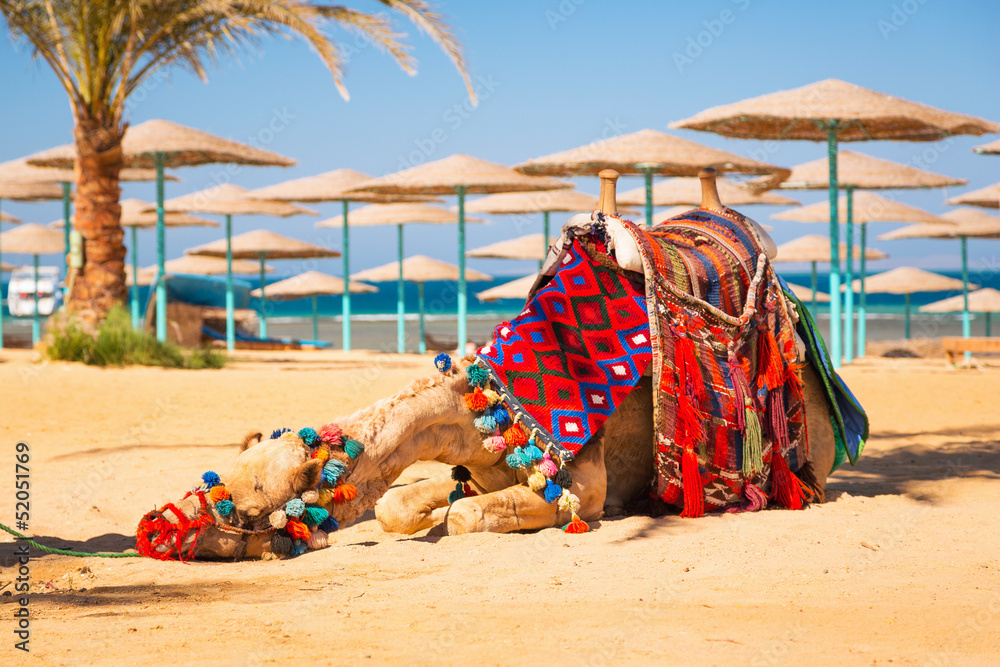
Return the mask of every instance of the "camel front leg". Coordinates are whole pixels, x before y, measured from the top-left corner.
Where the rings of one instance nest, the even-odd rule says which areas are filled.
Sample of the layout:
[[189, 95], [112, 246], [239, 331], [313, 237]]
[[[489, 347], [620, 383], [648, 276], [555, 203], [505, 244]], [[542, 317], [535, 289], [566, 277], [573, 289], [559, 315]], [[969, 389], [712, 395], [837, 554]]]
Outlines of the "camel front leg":
[[377, 501], [374, 508], [377, 520], [384, 531], [396, 533], [411, 534], [432, 527], [441, 521], [440, 512], [436, 518], [434, 510], [448, 505], [448, 496], [455, 488], [456, 482], [452, 479], [450, 471], [441, 475], [391, 489]]

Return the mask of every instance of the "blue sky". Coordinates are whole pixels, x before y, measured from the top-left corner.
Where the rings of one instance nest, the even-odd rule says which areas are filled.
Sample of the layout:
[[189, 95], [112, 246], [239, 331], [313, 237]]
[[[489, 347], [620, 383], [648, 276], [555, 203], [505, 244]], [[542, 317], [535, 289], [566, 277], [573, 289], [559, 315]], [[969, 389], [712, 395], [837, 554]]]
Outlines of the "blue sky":
[[[611, 133], [666, 128], [666, 124], [712, 106], [833, 77], [929, 105], [1000, 121], [1000, 44], [995, 4], [986, 0], [920, 0], [763, 3], [759, 0], [670, 1], [528, 0], [440, 2], [463, 42], [482, 101], [471, 109], [458, 74], [433, 43], [400, 18], [397, 26], [408, 34], [419, 62], [419, 75], [410, 78], [379, 50], [355, 43], [354, 36], [334, 28], [332, 33], [352, 47], [346, 79], [352, 100], [343, 102], [319, 59], [302, 43], [278, 39], [211, 68], [207, 85], [181, 69], [150, 82], [130, 103], [130, 122], [164, 118], [241, 141], [250, 141], [299, 160], [294, 168], [242, 168], [230, 178], [249, 189], [345, 166], [377, 176], [459, 152], [506, 164], [581, 145]], [[71, 140], [72, 121], [67, 98], [44, 63], [33, 61], [25, 45], [12, 45], [6, 30], [0, 44], [0, 160], [14, 159]], [[969, 179], [969, 190], [1000, 181], [1000, 158], [974, 155], [969, 149], [996, 137], [959, 137], [941, 143], [857, 142], [847, 148]], [[775, 150], [762, 155], [763, 143], [681, 130], [679, 136], [787, 167], [825, 155], [825, 144], [779, 141]], [[946, 240], [875, 243], [894, 256], [884, 267], [906, 264], [943, 268], [957, 266], [957, 245]], [[378, 265], [396, 258], [392, 229], [372, 228], [352, 231], [352, 270]], [[424, 253], [454, 262], [458, 244], [450, 229], [416, 225], [407, 229], [407, 254]], [[308, 215], [284, 220], [247, 216], [234, 220], [236, 233], [263, 227], [308, 240], [325, 238]], [[469, 247], [540, 230], [540, 219], [516, 228], [511, 219], [496, 216], [489, 225], [469, 226]], [[167, 197], [198, 190], [230, 177], [225, 166], [177, 169], [181, 182], [167, 184]], [[168, 258], [221, 235], [215, 228], [168, 230]], [[773, 234], [778, 243], [806, 233], [824, 233], [822, 226], [770, 221], [771, 207], [747, 207], [744, 213], [778, 226]], [[3, 210], [29, 221], [48, 223], [61, 215], [58, 203], [26, 204], [4, 201]], [[937, 212], [946, 211], [945, 198], [965, 189], [897, 192], [899, 200]], [[971, 265], [1000, 267], [997, 241], [972, 241]], [[524, 274], [532, 263], [474, 260], [469, 265], [489, 272]], [[154, 200], [153, 184], [123, 184], [123, 196]], [[155, 261], [152, 232], [140, 233], [140, 264]], [[792, 196], [807, 204], [824, 198], [824, 193], [802, 192]], [[596, 179], [575, 179], [580, 190], [596, 192]], [[301, 270], [290, 262], [275, 262], [279, 275]], [[326, 260], [318, 268], [339, 275], [339, 260]], [[335, 203], [316, 206], [325, 218], [339, 212]], [[378, 10], [377, 3], [357, 1], [351, 6]], [[623, 179], [621, 190], [640, 185], [638, 179]], [[879, 225], [869, 238], [895, 226]]]

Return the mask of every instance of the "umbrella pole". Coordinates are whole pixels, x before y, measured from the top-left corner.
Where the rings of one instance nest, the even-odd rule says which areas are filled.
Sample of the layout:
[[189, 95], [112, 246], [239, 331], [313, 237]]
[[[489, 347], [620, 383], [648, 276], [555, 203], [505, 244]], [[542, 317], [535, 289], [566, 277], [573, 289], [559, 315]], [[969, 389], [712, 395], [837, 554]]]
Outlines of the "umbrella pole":
[[403, 272], [404, 244], [403, 241], [403, 224], [397, 224], [397, 247], [398, 265], [397, 288], [397, 352], [401, 354], [405, 353], [405, 286]]
[[845, 325], [843, 345], [844, 355], [844, 363], [852, 363], [854, 354], [854, 299], [853, 276], [853, 187], [846, 186], [846, 231], [845, 284], [847, 288], [845, 294]]
[[812, 309], [815, 317], [817, 310], [818, 301], [817, 296], [818, 285], [817, 272], [817, 261], [811, 261], [811, 277], [812, 299]]
[[37, 345], [40, 337], [40, 319], [38, 293], [39, 287], [39, 255], [35, 254], [33, 257], [34, 280], [33, 295], [33, 303], [34, 307], [32, 325], [32, 346]]
[[911, 295], [908, 293], [904, 295], [905, 309], [905, 337], [908, 341], [911, 337]]
[[312, 295], [311, 299], [312, 301], [312, 332], [314, 341], [319, 341], [318, 330], [318, 299], [317, 295]]
[[349, 222], [348, 218], [349, 208], [349, 203], [348, 199], [342, 199], [343, 218], [342, 237], [342, 251], [344, 290], [342, 296], [342, 347], [344, 351], [351, 351], [351, 315], [350, 278]]
[[465, 263], [465, 204], [464, 200], [466, 191], [464, 185], [456, 188], [458, 203], [458, 257], [459, 275], [457, 299], [458, 303], [458, 355], [464, 355], [467, 341], [467, 292]]
[[652, 194], [653, 176], [653, 168], [643, 168], [645, 191], [645, 214], [647, 227], [653, 227], [653, 198]]
[[[4, 310], [3, 297], [2, 280], [0, 280], [0, 349], [4, 348], [3, 333], [3, 314]], [[2, 259], [2, 251], [0, 251], [0, 259]], [[2, 199], [0, 199], [0, 205], [2, 205]], [[9, 284], [8, 286], [8, 295], [9, 293]], [[1, 222], [0, 226], [2, 226]]]
[[260, 267], [260, 288], [261, 292], [260, 301], [260, 319], [259, 336], [263, 339], [267, 339], [266, 306], [265, 283], [265, 253], [259, 253]]
[[550, 230], [550, 211], [543, 211], [543, 251], [542, 258], [539, 262], [539, 269], [541, 270], [544, 264], [548, 251], [548, 242]]
[[162, 342], [166, 340], [167, 330], [167, 299], [166, 284], [164, 279], [165, 271], [165, 237], [164, 214], [164, 152], [155, 152], [154, 159], [156, 172], [157, 244], [157, 258], [158, 280], [156, 286], [156, 339]]
[[425, 302], [424, 283], [419, 281], [418, 286], [419, 322], [419, 352], [422, 354], [426, 353], [425, 330]]
[[827, 126], [828, 144], [830, 221], [831, 262], [830, 273], [830, 352], [833, 368], [838, 369], [842, 366], [841, 319], [841, 283], [839, 249], [839, 223], [837, 169], [837, 121], [831, 121]]
[[963, 287], [963, 302], [962, 327], [963, 337], [968, 339], [971, 335], [971, 325], [968, 298], [968, 287], [969, 283], [968, 278], [968, 264], [967, 241], [967, 236], [960, 236], [961, 246], [962, 275]]
[[138, 276], [137, 237], [137, 226], [133, 225], [130, 229], [130, 235], [131, 245], [130, 249], [133, 277], [130, 302], [131, 302], [131, 314], [132, 326], [134, 330], [138, 330], [139, 326], [139, 291]]
[[984, 313], [985, 325], [985, 335], [987, 338], [991, 336], [991, 313], [988, 311]]
[[225, 217], [226, 225], [226, 261], [227, 265], [226, 278], [226, 340], [227, 350], [231, 352], [235, 347], [234, 297], [233, 289], [232, 256], [231, 237], [232, 239], [232, 226], [231, 215], [227, 214]]
[[71, 182], [62, 182], [63, 202], [64, 242], [65, 253], [64, 254], [64, 277], [68, 282], [69, 266], [70, 240], [71, 227], [70, 212], [71, 205], [70, 194]]
[[867, 224], [863, 222], [860, 225], [860, 245], [859, 276], [860, 288], [859, 292], [858, 325], [858, 350], [857, 357], [863, 357], [866, 355], [866, 294], [865, 290], [866, 268], [866, 249]]

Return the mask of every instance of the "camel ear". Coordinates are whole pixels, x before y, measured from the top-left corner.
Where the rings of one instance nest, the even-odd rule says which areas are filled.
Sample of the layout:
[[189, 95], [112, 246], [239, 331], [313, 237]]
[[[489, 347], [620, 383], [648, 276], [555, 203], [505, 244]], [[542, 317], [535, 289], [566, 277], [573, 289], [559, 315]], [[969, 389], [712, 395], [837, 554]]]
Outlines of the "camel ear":
[[296, 494], [300, 494], [305, 491], [313, 488], [319, 484], [324, 463], [322, 459], [312, 459], [302, 464], [297, 469], [293, 481], [293, 488]]
[[262, 433], [250, 431], [244, 436], [241, 445], [241, 452], [258, 443], [262, 440]]

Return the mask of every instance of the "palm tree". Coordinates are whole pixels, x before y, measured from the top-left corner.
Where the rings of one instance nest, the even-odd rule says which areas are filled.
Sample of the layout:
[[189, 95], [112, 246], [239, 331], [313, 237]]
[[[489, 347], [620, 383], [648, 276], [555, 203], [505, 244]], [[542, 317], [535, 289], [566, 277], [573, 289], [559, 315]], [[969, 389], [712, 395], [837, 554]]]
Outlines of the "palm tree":
[[[158, 70], [175, 65], [190, 70], [205, 80], [207, 64], [257, 42], [263, 37], [281, 35], [301, 38], [310, 44], [330, 71], [341, 96], [348, 98], [342, 80], [345, 58], [343, 50], [322, 31], [329, 22], [361, 34], [386, 52], [408, 73], [415, 74], [415, 58], [387, 17], [342, 6], [304, 0], [0, 0], [0, 9], [14, 39], [29, 42], [35, 56], [46, 60], [69, 96], [74, 118], [74, 141], [77, 153], [76, 226], [86, 241], [86, 263], [67, 300], [68, 309], [93, 321], [102, 320], [112, 305], [125, 299], [123, 231], [119, 223], [119, 172], [123, 164], [121, 144], [129, 122], [123, 117], [128, 97]], [[442, 16], [424, 0], [375, 0], [382, 5], [401, 14], [436, 41], [460, 71], [470, 95], [475, 100], [460, 45]]]

